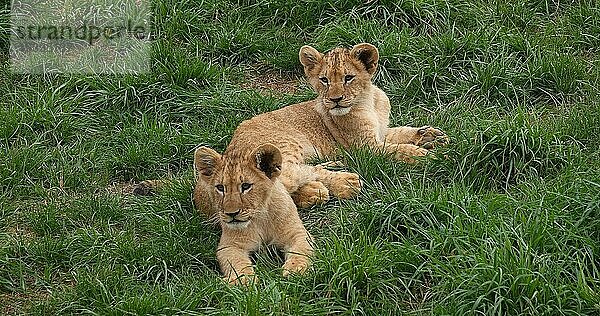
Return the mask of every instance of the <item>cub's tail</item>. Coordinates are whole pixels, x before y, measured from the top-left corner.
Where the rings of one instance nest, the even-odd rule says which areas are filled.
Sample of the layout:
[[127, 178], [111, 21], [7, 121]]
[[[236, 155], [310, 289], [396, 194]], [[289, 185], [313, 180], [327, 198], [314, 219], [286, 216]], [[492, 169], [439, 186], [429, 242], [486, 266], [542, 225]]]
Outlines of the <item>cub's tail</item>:
[[147, 196], [155, 194], [159, 190], [167, 185], [171, 182], [168, 180], [145, 180], [138, 183], [134, 186], [133, 193], [134, 195]]

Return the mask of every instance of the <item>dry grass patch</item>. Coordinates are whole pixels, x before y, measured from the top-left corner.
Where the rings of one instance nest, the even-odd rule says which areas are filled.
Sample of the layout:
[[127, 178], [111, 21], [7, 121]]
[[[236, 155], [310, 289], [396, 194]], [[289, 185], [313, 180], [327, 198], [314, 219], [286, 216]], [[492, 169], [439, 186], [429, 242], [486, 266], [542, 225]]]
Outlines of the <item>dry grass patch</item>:
[[299, 88], [301, 77], [297, 72], [278, 70], [264, 64], [259, 63], [248, 67], [245, 72], [245, 77], [246, 81], [240, 86], [245, 89], [254, 89], [258, 90], [262, 93], [269, 94], [267, 93], [284, 94], [293, 94], [297, 92]]

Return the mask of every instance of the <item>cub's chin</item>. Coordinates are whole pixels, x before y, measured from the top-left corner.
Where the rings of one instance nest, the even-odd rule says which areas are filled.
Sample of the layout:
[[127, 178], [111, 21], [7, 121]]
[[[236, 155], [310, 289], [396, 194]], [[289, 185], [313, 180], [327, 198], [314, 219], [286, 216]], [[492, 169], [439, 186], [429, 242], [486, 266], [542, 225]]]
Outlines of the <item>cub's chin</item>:
[[341, 116], [345, 115], [349, 113], [351, 109], [351, 106], [345, 107], [341, 107], [337, 106], [339, 107], [335, 107], [329, 110], [329, 113], [333, 116]]
[[245, 229], [250, 224], [250, 220], [245, 220], [247, 221], [238, 221], [226, 222], [224, 223], [227, 228], [237, 230]]

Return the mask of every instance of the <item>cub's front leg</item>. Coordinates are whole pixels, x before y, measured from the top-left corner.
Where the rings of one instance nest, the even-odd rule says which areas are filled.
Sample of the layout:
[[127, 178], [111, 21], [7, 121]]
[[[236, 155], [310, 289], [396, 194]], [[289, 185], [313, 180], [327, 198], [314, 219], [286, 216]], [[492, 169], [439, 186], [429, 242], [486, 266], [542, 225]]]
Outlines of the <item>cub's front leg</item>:
[[443, 131], [429, 126], [424, 126], [419, 128], [415, 127], [405, 126], [403, 127], [388, 128], [385, 138], [386, 144], [410, 144], [428, 149], [432, 149], [437, 146], [448, 144], [448, 137]]
[[[376, 133], [368, 131], [370, 132], [363, 132], [364, 138], [371, 148], [380, 152], [385, 153], [392, 155], [395, 159], [409, 163], [414, 163], [416, 160], [413, 158], [428, 155], [428, 150], [412, 143], [395, 143], [388, 140], [386, 134], [386, 139], [382, 140], [378, 139]], [[404, 131], [399, 131], [398, 134], [403, 135], [407, 133]]]
[[311, 257], [313, 253], [313, 248], [311, 244], [312, 240], [310, 236], [301, 223], [302, 229], [296, 235], [292, 237], [291, 243], [285, 250], [286, 260], [283, 266], [283, 276], [286, 277], [293, 273], [302, 274], [307, 270], [311, 263]]
[[249, 251], [234, 245], [228, 245], [220, 244], [217, 253], [217, 258], [224, 276], [224, 280], [231, 284], [238, 285], [240, 284], [245, 285], [251, 281], [256, 280], [253, 267], [249, 255]]
[[395, 159], [409, 163], [415, 163], [416, 161], [415, 157], [419, 157], [426, 156], [430, 150], [411, 144], [385, 144], [380, 146], [381, 150], [386, 153], [391, 154]]

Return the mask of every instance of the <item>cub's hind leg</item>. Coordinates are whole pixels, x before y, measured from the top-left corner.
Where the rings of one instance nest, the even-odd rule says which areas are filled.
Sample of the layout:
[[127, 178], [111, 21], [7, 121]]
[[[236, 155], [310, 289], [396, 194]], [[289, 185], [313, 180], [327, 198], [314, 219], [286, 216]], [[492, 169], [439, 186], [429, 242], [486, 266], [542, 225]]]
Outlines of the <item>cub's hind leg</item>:
[[418, 128], [416, 127], [405, 126], [401, 127], [389, 128], [385, 138], [385, 144], [411, 144], [422, 147], [426, 149], [432, 149], [437, 146], [441, 146], [448, 143], [448, 136], [443, 131], [429, 126], [425, 126]]
[[348, 172], [327, 170], [323, 165], [314, 166], [299, 164], [290, 164], [283, 166], [280, 178], [282, 182], [298, 207], [304, 208], [323, 203], [329, 200], [330, 195], [336, 196], [337, 198], [344, 199], [352, 198], [360, 192], [361, 186], [360, 178], [358, 174]]
[[359, 175], [355, 173], [340, 171], [334, 171], [328, 170], [320, 166], [315, 166], [314, 169], [318, 180], [324, 184], [329, 190], [330, 194], [341, 199], [347, 199], [356, 196], [360, 191], [362, 186]]
[[314, 172], [314, 167], [302, 164], [289, 163], [282, 166], [282, 172], [279, 178], [282, 183], [298, 207], [303, 208], [309, 207], [316, 204], [321, 204], [329, 200], [329, 191], [323, 183], [317, 180], [318, 175]]
[[329, 200], [329, 191], [325, 185], [321, 182], [317, 181], [312, 181], [305, 184], [300, 187], [294, 192], [290, 194], [294, 202], [298, 207], [302, 208], [306, 208], [315, 205], [323, 204]]

